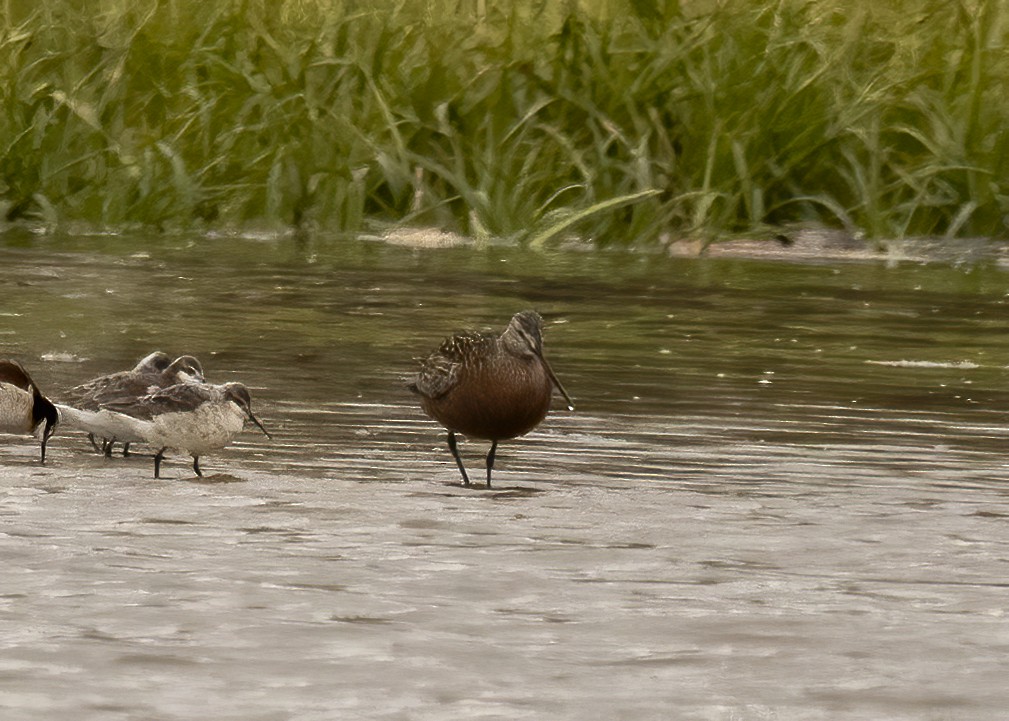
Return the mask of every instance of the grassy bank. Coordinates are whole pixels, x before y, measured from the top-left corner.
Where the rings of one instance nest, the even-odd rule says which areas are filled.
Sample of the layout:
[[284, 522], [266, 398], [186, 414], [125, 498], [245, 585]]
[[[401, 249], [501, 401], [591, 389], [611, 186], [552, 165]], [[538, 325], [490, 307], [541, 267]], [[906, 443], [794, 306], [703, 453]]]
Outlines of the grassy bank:
[[915, 235], [1003, 235], [1009, 206], [1009, 14], [1000, 3], [939, 0], [894, 3], [777, 0], [711, 3], [644, 0], [520, 0], [503, 4], [469, 0], [302, 0], [29, 2], [3, 0], [0, 21], [0, 207], [9, 221], [96, 227], [152, 226], [168, 229], [307, 226], [355, 231], [370, 222], [406, 222], [545, 245], [571, 230], [603, 244], [660, 243], [666, 238], [760, 232], [786, 222], [815, 221], [876, 237]]

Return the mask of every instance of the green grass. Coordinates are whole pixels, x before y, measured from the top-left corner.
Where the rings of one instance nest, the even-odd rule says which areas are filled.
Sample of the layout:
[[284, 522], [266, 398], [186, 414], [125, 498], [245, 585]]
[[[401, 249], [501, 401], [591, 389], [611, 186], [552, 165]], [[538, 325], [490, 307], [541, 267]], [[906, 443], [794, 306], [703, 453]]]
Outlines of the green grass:
[[191, 230], [294, 227], [355, 232], [372, 224], [407, 223], [543, 246], [571, 233], [603, 245], [653, 245], [688, 235], [705, 239], [767, 232], [785, 223], [818, 222], [874, 237], [1005, 235], [1009, 203], [1009, 14], [1000, 2], [932, 0], [897, 3], [781, 0], [708, 2], [664, 0], [518, 0], [506, 4], [471, 0], [281, 0], [106, 0], [102, 2], [0, 0], [0, 209], [9, 221], [59, 228]]

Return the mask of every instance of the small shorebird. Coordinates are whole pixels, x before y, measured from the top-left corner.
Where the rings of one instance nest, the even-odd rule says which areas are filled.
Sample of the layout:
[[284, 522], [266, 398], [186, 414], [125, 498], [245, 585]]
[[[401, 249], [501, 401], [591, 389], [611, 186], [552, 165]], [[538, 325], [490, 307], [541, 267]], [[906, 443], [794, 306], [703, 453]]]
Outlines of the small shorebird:
[[198, 458], [209, 451], [223, 448], [243, 429], [246, 419], [252, 420], [269, 439], [270, 435], [251, 410], [251, 396], [246, 386], [236, 382], [221, 385], [187, 382], [172, 385], [128, 402], [107, 404], [106, 410], [128, 418], [133, 424], [133, 428], [147, 443], [159, 449], [154, 458], [154, 477], [159, 478], [164, 452], [170, 448], [186, 451], [194, 458], [193, 469], [198, 476], [202, 476]]
[[52, 402], [43, 395], [36, 384], [21, 364], [12, 360], [0, 360], [0, 432], [27, 435], [40, 434], [41, 442], [41, 463], [45, 463], [47, 441], [52, 435], [60, 419], [59, 412]]
[[535, 311], [523, 311], [514, 315], [502, 334], [469, 332], [455, 335], [445, 340], [438, 349], [421, 362], [421, 367], [408, 388], [420, 397], [423, 411], [448, 429], [447, 443], [467, 486], [470, 482], [457, 448], [455, 433], [493, 442], [486, 458], [487, 487], [491, 487], [491, 475], [498, 442], [526, 434], [538, 425], [548, 413], [554, 386], [564, 396], [569, 410], [574, 410], [572, 401], [543, 355], [543, 320]]
[[[87, 432], [96, 450], [101, 450], [109, 457], [115, 442], [124, 443], [123, 455], [129, 455], [129, 444], [144, 440], [134, 434], [125, 434], [129, 427], [114, 416], [102, 411], [110, 404], [123, 404], [159, 389], [182, 382], [204, 382], [203, 365], [192, 355], [184, 355], [173, 360], [165, 353], [157, 351], [141, 359], [132, 369], [98, 377], [69, 390], [68, 397], [74, 408], [91, 413], [65, 413], [68, 424]], [[99, 449], [95, 440], [96, 436], [104, 439], [103, 448]]]

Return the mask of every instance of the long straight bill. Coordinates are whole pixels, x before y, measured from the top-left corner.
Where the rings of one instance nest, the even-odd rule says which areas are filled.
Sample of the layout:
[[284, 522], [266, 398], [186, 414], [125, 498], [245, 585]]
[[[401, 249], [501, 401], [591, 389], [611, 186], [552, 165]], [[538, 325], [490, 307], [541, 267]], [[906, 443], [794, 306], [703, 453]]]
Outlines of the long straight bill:
[[575, 409], [572, 400], [559, 380], [553, 371], [548, 361], [540, 354], [540, 358], [553, 384], [566, 400], [567, 404], [567, 409], [572, 412]]
[[247, 414], [250, 420], [252, 420], [255, 425], [265, 434], [267, 438], [272, 440], [272, 436], [270, 434], [265, 428], [261, 422], [255, 417], [251, 410], [246, 410]]

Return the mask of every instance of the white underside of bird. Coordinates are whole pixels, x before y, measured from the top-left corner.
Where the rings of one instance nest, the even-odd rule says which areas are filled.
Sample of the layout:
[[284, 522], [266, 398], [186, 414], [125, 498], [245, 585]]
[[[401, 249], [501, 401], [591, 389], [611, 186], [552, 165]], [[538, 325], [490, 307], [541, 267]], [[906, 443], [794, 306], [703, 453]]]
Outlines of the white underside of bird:
[[84, 410], [61, 404], [56, 404], [65, 425], [92, 434], [96, 437], [108, 439], [123, 443], [144, 442], [151, 431], [149, 427], [151, 422], [106, 409], [95, 411]]
[[145, 428], [147, 434], [145, 439], [152, 447], [173, 449], [186, 452], [195, 457], [226, 446], [244, 428], [246, 414], [238, 405], [232, 402], [204, 403], [193, 410], [161, 413], [153, 418]]
[[197, 456], [225, 447], [245, 427], [245, 412], [235, 404], [230, 402], [205, 403], [192, 410], [162, 413], [149, 420], [141, 419], [111, 410], [87, 411], [63, 405], [57, 405], [66, 424], [71, 427], [119, 442], [145, 442], [156, 448], [167, 448], [185, 452]]

